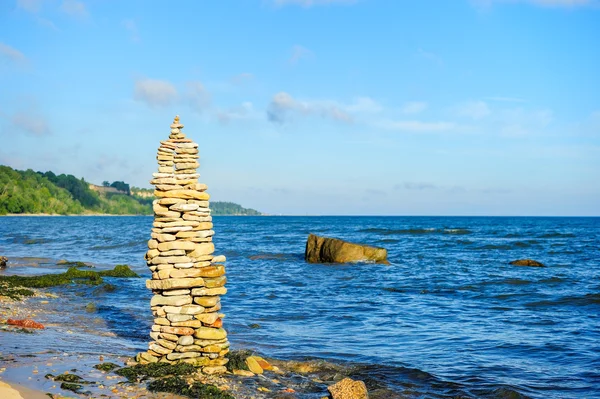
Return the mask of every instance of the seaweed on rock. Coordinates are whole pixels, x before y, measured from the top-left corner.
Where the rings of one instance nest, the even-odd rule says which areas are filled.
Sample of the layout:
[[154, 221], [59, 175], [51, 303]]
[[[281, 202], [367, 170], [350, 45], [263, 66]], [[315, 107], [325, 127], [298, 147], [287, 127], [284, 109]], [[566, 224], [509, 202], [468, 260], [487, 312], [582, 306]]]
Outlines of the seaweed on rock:
[[221, 390], [213, 385], [196, 382], [190, 384], [181, 378], [176, 376], [156, 380], [151, 382], [148, 386], [148, 390], [152, 392], [167, 392], [189, 397], [190, 398], [215, 399], [235, 399], [230, 393]]
[[124, 377], [133, 382], [150, 377], [152, 378], [156, 378], [168, 376], [173, 376], [189, 375], [194, 373], [198, 370], [193, 365], [185, 363], [170, 364], [168, 363], [151, 363], [147, 364], [138, 364], [133, 366], [121, 368], [115, 371], [116, 374]]

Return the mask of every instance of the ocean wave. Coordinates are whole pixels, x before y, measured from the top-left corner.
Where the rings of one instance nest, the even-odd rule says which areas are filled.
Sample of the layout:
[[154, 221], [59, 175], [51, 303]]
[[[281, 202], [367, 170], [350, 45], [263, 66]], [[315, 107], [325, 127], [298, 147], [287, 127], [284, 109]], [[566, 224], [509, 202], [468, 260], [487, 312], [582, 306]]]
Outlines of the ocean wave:
[[469, 234], [473, 233], [469, 229], [461, 228], [420, 228], [398, 229], [374, 228], [359, 229], [358, 232], [363, 233], [371, 233], [385, 235], [415, 235], [438, 234], [461, 235]]
[[532, 308], [548, 307], [561, 306], [581, 306], [596, 305], [600, 305], [600, 293], [595, 294], [588, 294], [576, 296], [567, 296], [563, 297], [553, 300], [545, 300], [532, 302], [525, 304], [525, 307]]
[[571, 233], [566, 233], [554, 232], [550, 232], [552, 233], [547, 233], [540, 236], [540, 238], [575, 238], [576, 236], [575, 234]]

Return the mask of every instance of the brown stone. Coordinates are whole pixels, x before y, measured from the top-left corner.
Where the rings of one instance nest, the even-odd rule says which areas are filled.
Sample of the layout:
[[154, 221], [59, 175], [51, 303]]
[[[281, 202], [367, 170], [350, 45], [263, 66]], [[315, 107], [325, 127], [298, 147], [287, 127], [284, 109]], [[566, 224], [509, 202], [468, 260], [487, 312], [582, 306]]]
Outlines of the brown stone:
[[169, 278], [171, 279], [157, 280], [146, 280], [146, 286], [148, 289], [171, 290], [175, 289], [200, 287], [204, 286], [204, 280], [201, 278], [185, 278], [177, 279]]
[[204, 286], [208, 288], [214, 288], [221, 287], [225, 285], [228, 279], [224, 276], [220, 276], [222, 277], [212, 278], [208, 278], [204, 279]]
[[360, 244], [351, 243], [334, 238], [322, 237], [310, 234], [307, 241], [305, 253], [305, 260], [310, 263], [347, 263], [361, 261], [371, 261], [379, 263], [390, 264], [387, 260], [387, 251], [383, 248], [373, 247]]
[[509, 263], [512, 265], [520, 266], [539, 267], [545, 267], [545, 265], [537, 261], [530, 259], [519, 259], [521, 260], [516, 260]]
[[164, 333], [168, 333], [178, 335], [180, 336], [189, 335], [189, 336], [194, 335], [194, 328], [184, 327], [163, 326], [160, 331]]
[[200, 192], [193, 190], [175, 190], [167, 191], [155, 190], [154, 193], [155, 196], [161, 198], [173, 198], [188, 199], [205, 200], [209, 200], [210, 196], [207, 192]]
[[160, 251], [166, 251], [178, 249], [181, 250], [191, 251], [195, 249], [196, 248], [195, 244], [190, 242], [186, 241], [177, 240], [177, 241], [162, 242], [157, 245], [157, 249]]
[[349, 378], [345, 378], [335, 384], [328, 387], [328, 391], [329, 391], [333, 399], [368, 399], [368, 392], [364, 382], [360, 381], [356, 381]]

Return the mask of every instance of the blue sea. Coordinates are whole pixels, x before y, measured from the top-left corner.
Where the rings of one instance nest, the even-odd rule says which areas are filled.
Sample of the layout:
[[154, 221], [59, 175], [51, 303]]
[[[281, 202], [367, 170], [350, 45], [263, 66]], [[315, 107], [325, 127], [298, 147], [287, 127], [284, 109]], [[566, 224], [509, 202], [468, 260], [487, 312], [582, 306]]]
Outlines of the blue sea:
[[[600, 218], [486, 217], [214, 217], [216, 254], [227, 255], [228, 294], [222, 299], [225, 322], [233, 347], [254, 349], [266, 356], [284, 359], [322, 359], [356, 365], [356, 374], [371, 387], [386, 387], [407, 398], [600, 398]], [[12, 265], [0, 274], [31, 274], [63, 271], [64, 267], [55, 265], [58, 259], [89, 262], [100, 270], [126, 263], [146, 278], [150, 276], [143, 258], [152, 223], [152, 217], [1, 217], [0, 222], [0, 254], [11, 258]], [[152, 319], [149, 308], [150, 292], [145, 288], [144, 279], [107, 279], [113, 288], [79, 286], [51, 289], [62, 297], [59, 301], [49, 301], [43, 321], [59, 330], [68, 321], [71, 334], [57, 334], [52, 343], [53, 350], [93, 354], [111, 353], [129, 356], [145, 349]], [[305, 263], [302, 257], [309, 232], [387, 248], [391, 265], [369, 264], [326, 265]], [[2, 334], [0, 352], [36, 352], [49, 345], [46, 339], [16, 336], [9, 346]], [[529, 257], [547, 265], [543, 268], [512, 266], [510, 261]], [[96, 312], [85, 311], [88, 303], [94, 302]]]

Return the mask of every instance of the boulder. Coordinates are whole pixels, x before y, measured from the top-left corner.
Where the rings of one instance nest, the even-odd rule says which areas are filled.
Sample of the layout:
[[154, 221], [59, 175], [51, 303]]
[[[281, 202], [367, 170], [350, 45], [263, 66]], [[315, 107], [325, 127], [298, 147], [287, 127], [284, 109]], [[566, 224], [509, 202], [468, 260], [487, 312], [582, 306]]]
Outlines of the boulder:
[[3, 256], [0, 256], [0, 269], [2, 269], [6, 268], [8, 260], [8, 258]]
[[328, 391], [330, 392], [332, 399], [368, 399], [368, 392], [364, 382], [360, 381], [356, 381], [349, 378], [345, 378], [333, 385], [328, 387]]
[[334, 238], [322, 237], [312, 234], [310, 234], [307, 240], [305, 255], [305, 260], [310, 263], [334, 263], [365, 262], [374, 262], [378, 263], [389, 264], [387, 260], [387, 249], [352, 243]]
[[520, 266], [539, 267], [545, 267], [545, 265], [537, 261], [529, 259], [519, 259], [521, 260], [517, 260], [510, 262], [511, 265]]

